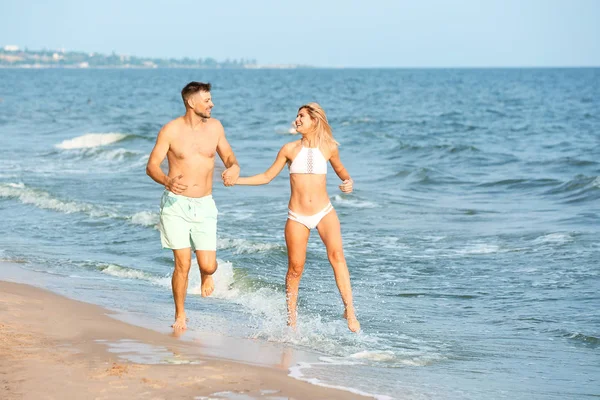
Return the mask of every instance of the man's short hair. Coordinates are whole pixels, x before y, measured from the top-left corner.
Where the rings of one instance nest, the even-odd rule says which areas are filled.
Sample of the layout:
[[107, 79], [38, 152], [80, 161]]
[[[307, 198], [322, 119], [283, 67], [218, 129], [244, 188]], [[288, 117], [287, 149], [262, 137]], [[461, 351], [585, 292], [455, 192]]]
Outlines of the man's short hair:
[[187, 99], [192, 95], [198, 92], [210, 92], [211, 88], [211, 83], [206, 83], [193, 81], [189, 83], [182, 89], [181, 94], [184, 104], [187, 109]]

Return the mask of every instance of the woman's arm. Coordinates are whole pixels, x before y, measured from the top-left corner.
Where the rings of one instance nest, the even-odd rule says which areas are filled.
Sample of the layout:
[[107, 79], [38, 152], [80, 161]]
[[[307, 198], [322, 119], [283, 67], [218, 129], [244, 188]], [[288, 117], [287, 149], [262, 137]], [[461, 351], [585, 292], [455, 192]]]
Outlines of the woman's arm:
[[248, 177], [239, 177], [236, 182], [237, 185], [260, 185], [267, 184], [273, 180], [283, 169], [288, 159], [287, 154], [287, 145], [284, 145], [279, 152], [273, 164], [263, 173]]
[[331, 156], [329, 160], [332, 167], [335, 172], [339, 178], [343, 181], [341, 185], [339, 185], [340, 190], [345, 193], [349, 193], [353, 191], [353, 181], [340, 159], [338, 147], [336, 145], [332, 150]]

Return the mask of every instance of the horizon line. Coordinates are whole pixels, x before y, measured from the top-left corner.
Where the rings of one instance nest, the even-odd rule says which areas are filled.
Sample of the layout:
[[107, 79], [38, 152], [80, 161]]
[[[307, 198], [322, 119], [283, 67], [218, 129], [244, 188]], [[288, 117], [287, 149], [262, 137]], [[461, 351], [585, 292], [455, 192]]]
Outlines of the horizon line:
[[[445, 65], [435, 65], [391, 66], [327, 66], [306, 64], [283, 62], [262, 63], [256, 62], [257, 69], [287, 69], [276, 67], [279, 66], [292, 67], [288, 69], [537, 69], [535, 68], [544, 69], [560, 68], [564, 69], [571, 68], [600, 68], [600, 64], [596, 65], [509, 65], [502, 66], [494, 65], [457, 65], [453, 66]], [[19, 51], [53, 51], [87, 53], [108, 54], [94, 51], [74, 50], [67, 50], [64, 48], [45, 48], [38, 50], [30, 49], [26, 46], [22, 48], [17, 45], [2, 45], [0, 49], [6, 51], [6, 47], [17, 47]], [[189, 56], [174, 57], [170, 56], [143, 56], [117, 53], [113, 50], [111, 54], [123, 56], [140, 58], [169, 59], [196, 59]], [[195, 57], [199, 59], [206, 58], [211, 58], [218, 62], [225, 62], [218, 60], [211, 56], [205, 57]], [[238, 58], [228, 57], [224, 60], [241, 60], [245, 57]], [[158, 69], [177, 69], [177, 67], [161, 67]], [[91, 67], [88, 69], [99, 69], [103, 67]], [[139, 68], [130, 68], [134, 70]], [[255, 68], [246, 68], [250, 70]], [[211, 68], [202, 68], [205, 69], [213, 69]]]

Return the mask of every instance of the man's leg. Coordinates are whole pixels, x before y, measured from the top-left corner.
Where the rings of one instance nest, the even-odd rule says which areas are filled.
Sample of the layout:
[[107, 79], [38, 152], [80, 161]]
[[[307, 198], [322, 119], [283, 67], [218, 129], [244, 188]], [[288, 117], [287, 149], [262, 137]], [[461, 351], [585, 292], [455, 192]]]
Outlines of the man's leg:
[[172, 327], [176, 330], [184, 330], [187, 328], [186, 321], [186, 316], [184, 307], [185, 299], [187, 293], [189, 272], [191, 265], [191, 248], [186, 248], [182, 249], [173, 249], [175, 264], [172, 279], [172, 288], [175, 305], [175, 321]]
[[217, 269], [216, 251], [208, 250], [196, 250], [196, 256], [200, 270], [201, 280], [201, 295], [204, 297], [208, 297], [213, 293], [214, 289], [214, 283], [212, 275]]

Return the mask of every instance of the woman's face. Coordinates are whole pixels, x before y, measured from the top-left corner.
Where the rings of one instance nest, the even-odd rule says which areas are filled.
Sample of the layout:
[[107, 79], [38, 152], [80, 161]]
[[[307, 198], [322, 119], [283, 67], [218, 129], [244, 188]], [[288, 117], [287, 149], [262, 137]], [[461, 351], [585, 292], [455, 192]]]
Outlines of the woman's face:
[[295, 124], [297, 132], [301, 133], [306, 133], [310, 132], [313, 128], [313, 122], [310, 116], [305, 108], [299, 110], [299, 111], [295, 120]]

